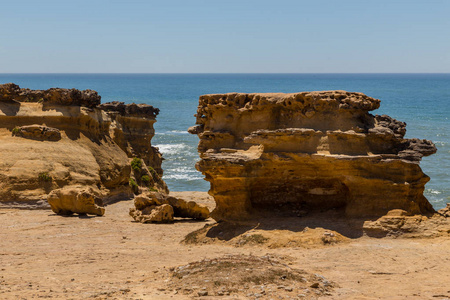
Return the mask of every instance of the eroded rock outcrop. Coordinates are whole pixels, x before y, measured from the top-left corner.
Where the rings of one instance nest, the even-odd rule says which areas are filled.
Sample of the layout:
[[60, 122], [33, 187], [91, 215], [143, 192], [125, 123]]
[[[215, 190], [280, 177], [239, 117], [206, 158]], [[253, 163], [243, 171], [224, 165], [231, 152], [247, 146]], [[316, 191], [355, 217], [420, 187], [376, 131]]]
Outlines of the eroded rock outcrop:
[[134, 203], [135, 207], [130, 209], [129, 215], [136, 221], [143, 223], [168, 223], [173, 221], [175, 217], [186, 218], [190, 218], [198, 220], [206, 220], [209, 216], [209, 211], [207, 207], [196, 203], [192, 201], [186, 201], [182, 199], [170, 196], [164, 193], [155, 192], [151, 192], [144, 195], [135, 196]]
[[[168, 192], [167, 187], [162, 179], [161, 156], [157, 148], [151, 147], [151, 140], [154, 135], [153, 125], [159, 110], [149, 105], [141, 104], [126, 104], [119, 102], [100, 104], [100, 97], [96, 91], [54, 88], [47, 90], [28, 90], [11, 83], [0, 85], [0, 206], [38, 208], [48, 207], [47, 196], [52, 191], [67, 187], [77, 187], [92, 188], [105, 203], [119, 199], [129, 199], [138, 194], [152, 189]], [[135, 170], [131, 166], [133, 159], [142, 160], [141, 166]], [[60, 212], [68, 208], [59, 207]], [[49, 197], [49, 201], [53, 201], [53, 196]]]
[[446, 215], [445, 208], [430, 217], [419, 215], [409, 215], [406, 211], [399, 209], [395, 209], [390, 211], [385, 215], [375, 220], [368, 220], [364, 222], [362, 228], [365, 234], [372, 237], [396, 236], [413, 237], [429, 237], [448, 236], [450, 233], [450, 223], [448, 220], [449, 214]]
[[429, 179], [418, 166], [421, 158], [436, 152], [434, 144], [428, 140], [404, 139], [406, 124], [386, 116], [373, 116], [368, 112], [379, 107], [381, 101], [362, 94], [343, 91], [326, 91], [285, 94], [243, 94], [235, 93], [200, 96], [196, 125], [190, 128], [188, 132], [199, 135], [200, 140], [198, 148], [201, 159], [196, 166], [211, 184], [210, 194], [215, 198], [217, 206], [211, 215], [217, 220], [238, 220], [258, 211], [273, 213], [277, 211], [293, 212], [301, 210], [311, 210], [344, 209], [348, 216], [381, 216], [393, 209], [403, 209], [409, 214], [424, 214], [433, 212], [433, 208], [423, 195], [424, 185]]

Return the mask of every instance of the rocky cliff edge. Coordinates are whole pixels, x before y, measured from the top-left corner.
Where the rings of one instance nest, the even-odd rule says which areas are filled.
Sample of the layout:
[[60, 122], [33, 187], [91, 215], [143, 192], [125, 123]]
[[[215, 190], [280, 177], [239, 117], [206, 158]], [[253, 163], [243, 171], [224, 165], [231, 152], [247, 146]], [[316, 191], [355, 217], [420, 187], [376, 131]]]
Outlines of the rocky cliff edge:
[[[75, 198], [92, 199], [92, 207], [96, 206], [99, 198], [106, 202], [132, 197], [147, 190], [167, 192], [167, 188], [162, 179], [162, 157], [157, 148], [151, 146], [158, 109], [146, 104], [125, 104], [121, 102], [101, 103], [101, 98], [96, 91], [54, 88], [46, 90], [33, 90], [21, 88], [17, 85], [10, 83], [0, 85], [0, 205], [9, 207], [40, 208], [48, 207], [47, 197], [49, 193], [56, 190], [49, 199]], [[77, 195], [71, 187], [83, 187]]]

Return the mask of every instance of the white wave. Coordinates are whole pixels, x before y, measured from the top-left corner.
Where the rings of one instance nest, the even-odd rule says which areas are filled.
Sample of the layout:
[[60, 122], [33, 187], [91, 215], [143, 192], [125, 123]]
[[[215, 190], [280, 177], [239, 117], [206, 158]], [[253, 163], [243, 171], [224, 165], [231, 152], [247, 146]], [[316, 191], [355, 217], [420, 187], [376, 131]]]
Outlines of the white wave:
[[436, 195], [443, 194], [441, 193], [443, 192], [432, 189], [427, 189], [426, 191], [427, 193]]
[[193, 168], [191, 168], [184, 166], [182, 167], [174, 168], [166, 170], [169, 173], [195, 173], [199, 174], [199, 172], [192, 167]]
[[447, 142], [443, 141], [433, 141], [435, 145], [444, 147], [445, 146], [448, 144]]
[[188, 146], [184, 144], [160, 144], [154, 146], [160, 149], [158, 150], [164, 155], [174, 155], [181, 152], [181, 150], [186, 149]]
[[202, 180], [203, 178], [199, 176], [192, 175], [188, 174], [179, 173], [175, 174], [171, 174], [165, 175], [163, 177], [164, 180], [170, 179], [179, 180], [191, 181], [198, 180]]
[[180, 130], [171, 130], [170, 133], [183, 134], [190, 134], [186, 131]]

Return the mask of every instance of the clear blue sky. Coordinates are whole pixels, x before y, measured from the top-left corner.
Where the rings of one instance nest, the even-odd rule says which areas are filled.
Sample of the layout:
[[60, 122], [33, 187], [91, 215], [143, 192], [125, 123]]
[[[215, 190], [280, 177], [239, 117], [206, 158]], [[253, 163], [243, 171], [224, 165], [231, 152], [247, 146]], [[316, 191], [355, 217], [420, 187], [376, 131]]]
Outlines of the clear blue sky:
[[180, 0], [141, 1], [63, 0], [12, 0], [0, 2], [0, 73], [62, 73], [286, 73], [418, 72], [450, 72], [450, 0], [310, 0], [306, 1], [300, 0], [238, 0]]

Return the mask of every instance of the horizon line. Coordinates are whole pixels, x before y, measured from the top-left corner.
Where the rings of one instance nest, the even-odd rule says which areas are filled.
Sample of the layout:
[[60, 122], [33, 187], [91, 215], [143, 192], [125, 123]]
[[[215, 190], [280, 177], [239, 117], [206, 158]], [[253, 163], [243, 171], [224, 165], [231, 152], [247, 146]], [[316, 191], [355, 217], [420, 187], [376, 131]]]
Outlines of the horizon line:
[[122, 75], [126, 74], [135, 75], [152, 75], [150, 74], [159, 75], [184, 75], [182, 74], [191, 75], [195, 74], [202, 75], [202, 74], [207, 75], [212, 74], [219, 75], [223, 74], [224, 75], [236, 75], [240, 74], [244, 75], [249, 74], [255, 75], [274, 74], [338, 74], [342, 75], [349, 74], [411, 74], [450, 74], [450, 72], [298, 72], [300, 73], [292, 72], [259, 72], [255, 73], [249, 72], [234, 72], [225, 73], [213, 72], [192, 72], [194, 73], [186, 72], [175, 72], [171, 73], [167, 72], [126, 72], [64, 72], [30, 72], [26, 73], [22, 72], [0, 72], [1, 75], [34, 75], [32, 74], [41, 75], [45, 74], [62, 75], [60, 74], [69, 75], [90, 75], [88, 74], [97, 75]]

